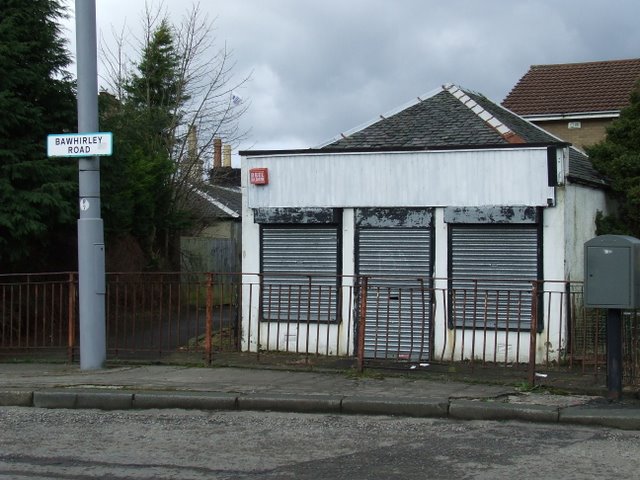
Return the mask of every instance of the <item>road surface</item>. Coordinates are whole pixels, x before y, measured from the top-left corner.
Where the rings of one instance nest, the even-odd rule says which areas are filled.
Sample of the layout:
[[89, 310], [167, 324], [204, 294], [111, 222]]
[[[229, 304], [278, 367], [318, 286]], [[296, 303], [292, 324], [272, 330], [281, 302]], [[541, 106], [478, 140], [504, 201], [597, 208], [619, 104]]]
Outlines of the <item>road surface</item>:
[[210, 412], [171, 410], [126, 411], [106, 412], [94, 410], [49, 410], [33, 408], [3, 407], [0, 411], [0, 479], [214, 479], [328, 479], [337, 480], [382, 479], [534, 479], [637, 478], [640, 471], [640, 433], [589, 427], [508, 422], [462, 422], [445, 420], [363, 416], [276, 413], [272, 412]]

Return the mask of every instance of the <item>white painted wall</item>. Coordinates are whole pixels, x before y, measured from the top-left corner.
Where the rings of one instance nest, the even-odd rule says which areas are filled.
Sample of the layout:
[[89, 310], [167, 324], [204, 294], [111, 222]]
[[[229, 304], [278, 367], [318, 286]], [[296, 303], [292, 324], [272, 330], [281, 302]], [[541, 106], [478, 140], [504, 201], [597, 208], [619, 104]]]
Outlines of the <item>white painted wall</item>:
[[548, 186], [546, 148], [510, 148], [490, 150], [361, 153], [299, 154], [264, 156], [247, 156], [243, 162], [243, 177], [247, 177], [249, 168], [268, 168], [269, 184], [261, 186], [247, 185], [249, 207], [354, 207], [471, 206], [506, 205], [546, 206], [549, 199], [554, 200], [554, 188]]
[[[307, 347], [299, 342], [307, 335], [306, 326], [292, 328], [285, 324], [258, 322], [258, 276], [248, 274], [260, 271], [260, 253], [259, 226], [253, 222], [253, 207], [344, 207], [342, 234], [342, 261], [345, 289], [352, 289], [355, 270], [355, 232], [353, 207], [430, 206], [547, 205], [547, 198], [553, 198], [557, 206], [543, 209], [543, 266], [545, 282], [544, 315], [545, 328], [537, 337], [536, 359], [539, 363], [546, 359], [547, 349], [554, 357], [566, 347], [566, 313], [564, 309], [564, 284], [556, 281], [583, 279], [582, 245], [596, 233], [593, 221], [597, 210], [608, 211], [604, 192], [572, 184], [554, 189], [546, 186], [546, 149], [532, 151], [429, 152], [386, 154], [301, 155], [274, 157], [250, 157], [243, 159], [243, 268], [245, 283], [243, 295], [243, 350], [257, 351], [259, 342], [269, 341], [269, 348], [286, 345], [288, 351]], [[435, 251], [434, 276], [436, 306], [434, 314], [434, 358], [470, 359], [473, 350], [476, 360], [493, 361], [494, 357], [503, 362], [528, 361], [529, 335], [503, 332], [488, 333], [486, 339], [476, 331], [447, 328], [447, 309], [448, 235], [443, 208], [434, 208]], [[353, 302], [342, 304], [343, 323], [336, 325], [312, 325], [310, 352], [352, 353], [354, 329]], [[270, 184], [264, 188], [248, 184], [248, 170], [255, 167], [269, 167]], [[484, 166], [481, 172], [476, 168], [464, 169], [473, 158]], [[507, 176], [497, 168], [511, 172]]]
[[259, 225], [254, 222], [253, 210], [248, 207], [247, 186], [248, 180], [244, 170], [241, 179], [242, 201], [242, 270], [243, 274], [242, 281], [242, 314], [241, 343], [243, 351], [257, 351], [258, 345], [257, 329], [259, 324], [259, 304], [256, 300], [256, 296], [259, 296], [259, 278], [256, 274], [260, 272], [260, 232]]
[[565, 249], [566, 253], [565, 278], [575, 281], [584, 281], [584, 243], [596, 236], [595, 218], [598, 211], [602, 211], [605, 215], [612, 212], [607, 200], [606, 194], [603, 190], [575, 184], [571, 184], [566, 187], [564, 194], [565, 226]]
[[[469, 329], [459, 329], [449, 330], [447, 321], [448, 309], [448, 297], [441, 292], [447, 287], [446, 281], [437, 278], [448, 278], [448, 224], [444, 223], [443, 214], [444, 209], [436, 209], [434, 228], [436, 237], [435, 250], [435, 291], [436, 306], [434, 314], [434, 359], [479, 360], [506, 362], [528, 362], [530, 335], [525, 332], [485, 332]], [[564, 224], [565, 220], [564, 209], [559, 207], [551, 207], [543, 209], [543, 272], [545, 280], [564, 280]], [[567, 313], [560, 310], [564, 288], [563, 283], [545, 282], [544, 311], [544, 331], [537, 335], [536, 350], [536, 358], [539, 362], [545, 359], [547, 345], [552, 350], [566, 343], [565, 332], [560, 332]], [[563, 197], [558, 196], [558, 203], [563, 202]]]
[[260, 275], [257, 275], [260, 271], [260, 226], [254, 222], [253, 210], [248, 207], [247, 197], [244, 193], [248, 176], [242, 175], [243, 198], [242, 205], [242, 267], [243, 275], [242, 298], [242, 350], [256, 352], [260, 348], [293, 352], [328, 353], [334, 355], [353, 355], [355, 323], [353, 304], [353, 293], [355, 265], [355, 225], [353, 209], [344, 209], [343, 214], [342, 243], [343, 298], [350, 300], [342, 303], [341, 307], [342, 321], [338, 324], [324, 324], [312, 323], [308, 325], [282, 322], [259, 322]]

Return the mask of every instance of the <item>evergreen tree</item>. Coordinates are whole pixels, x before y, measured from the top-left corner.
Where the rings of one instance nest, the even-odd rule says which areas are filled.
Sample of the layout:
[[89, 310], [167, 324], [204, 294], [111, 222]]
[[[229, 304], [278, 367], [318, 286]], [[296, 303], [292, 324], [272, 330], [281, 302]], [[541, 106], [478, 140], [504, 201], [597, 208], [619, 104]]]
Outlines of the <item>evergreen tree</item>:
[[607, 135], [605, 140], [587, 149], [595, 168], [608, 177], [613, 198], [617, 201], [618, 208], [616, 213], [608, 216], [598, 215], [597, 222], [598, 234], [628, 234], [640, 238], [640, 83], [638, 83], [632, 92], [630, 105], [621, 112], [620, 117], [613, 122], [607, 130]]
[[174, 42], [174, 35], [167, 19], [163, 19], [153, 32], [147, 44], [143, 48], [142, 57], [137, 67], [138, 72], [132, 74], [130, 79], [124, 87], [128, 95], [127, 100], [136, 106], [149, 110], [154, 109], [165, 110], [167, 114], [171, 114], [182, 105], [185, 100], [179, 71], [180, 61]]
[[51, 258], [75, 258], [75, 252], [59, 252], [60, 244], [70, 244], [67, 240], [75, 237], [77, 185], [77, 164], [64, 159], [48, 159], [46, 155], [46, 134], [75, 130], [76, 119], [74, 86], [65, 69], [71, 61], [57, 24], [64, 12], [58, 0], [0, 0], [0, 64], [3, 68], [0, 84], [0, 267], [2, 271], [33, 270], [53, 267], [46, 262]]
[[193, 222], [196, 191], [203, 184], [206, 163], [212, 156], [214, 138], [222, 138], [227, 143], [237, 142], [242, 136], [236, 123], [248, 106], [232, 101], [232, 93], [246, 81], [233, 82], [231, 73], [233, 62], [226, 48], [215, 51], [211, 38], [212, 26], [196, 5], [179, 25], [174, 25], [165, 14], [147, 9], [143, 18], [144, 31], [139, 51], [132, 62], [124, 53], [129, 42], [122, 37], [116, 40], [114, 49], [103, 50], [109, 90], [102, 93], [101, 126], [114, 133], [114, 155], [104, 162], [102, 172], [103, 212], [106, 232], [112, 242], [117, 237], [133, 236], [146, 254], [149, 267], [179, 268], [179, 236]]
[[103, 210], [107, 234], [118, 236], [131, 235], [137, 239], [151, 262], [157, 264], [168, 254], [161, 240], [173, 226], [175, 219], [170, 207], [172, 194], [170, 181], [175, 168], [171, 157], [180, 108], [184, 102], [178, 69], [180, 61], [175, 49], [172, 29], [165, 18], [149, 35], [148, 43], [144, 47], [135, 72], [123, 83], [124, 98], [119, 100], [105, 92], [101, 94], [102, 125], [115, 133], [115, 154], [109, 161], [104, 163], [102, 182], [104, 195]]

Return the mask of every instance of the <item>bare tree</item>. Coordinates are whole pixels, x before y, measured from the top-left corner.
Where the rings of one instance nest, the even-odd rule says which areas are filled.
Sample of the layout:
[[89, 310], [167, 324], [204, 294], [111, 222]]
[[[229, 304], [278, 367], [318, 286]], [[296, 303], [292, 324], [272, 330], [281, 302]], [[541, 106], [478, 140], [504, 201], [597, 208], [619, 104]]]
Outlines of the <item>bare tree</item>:
[[[106, 74], [103, 79], [105, 89], [115, 100], [116, 104], [130, 107], [125, 115], [142, 117], [149, 114], [149, 125], [158, 125], [157, 131], [151, 130], [153, 149], [165, 156], [173, 166], [166, 180], [170, 197], [165, 207], [167, 216], [177, 215], [189, 210], [193, 204], [194, 194], [207, 180], [207, 173], [211, 167], [214, 139], [219, 138], [226, 144], [236, 146], [247, 134], [239, 129], [239, 120], [249, 106], [249, 102], [239, 100], [238, 93], [250, 77], [237, 78], [233, 75], [236, 64], [232, 52], [225, 43], [218, 45], [214, 33], [215, 20], [210, 19], [197, 4], [191, 7], [176, 25], [172, 23], [162, 5], [157, 8], [147, 3], [141, 22], [142, 34], [136, 37], [129, 35], [126, 26], [116, 35], [113, 42], [102, 42], [102, 60]], [[168, 253], [173, 232], [165, 230], [159, 247]], [[131, 44], [129, 38], [136, 38]]]

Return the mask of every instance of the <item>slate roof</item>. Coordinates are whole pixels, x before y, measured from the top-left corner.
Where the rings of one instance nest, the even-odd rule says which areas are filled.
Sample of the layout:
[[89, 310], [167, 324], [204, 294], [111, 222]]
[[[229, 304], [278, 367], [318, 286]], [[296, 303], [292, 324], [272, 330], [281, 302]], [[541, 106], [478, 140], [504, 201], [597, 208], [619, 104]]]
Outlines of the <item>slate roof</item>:
[[602, 175], [595, 170], [588, 156], [576, 148], [571, 147], [569, 150], [569, 171], [568, 176], [571, 181], [578, 183], [584, 183], [588, 185], [600, 186], [604, 187], [608, 186], [608, 182], [603, 175]]
[[231, 186], [207, 185], [196, 190], [193, 202], [195, 208], [199, 216], [210, 219], [217, 219], [224, 218], [229, 219], [236, 218], [240, 218], [241, 214], [242, 196], [240, 187]]
[[533, 65], [526, 74], [522, 77], [501, 104], [516, 113], [523, 116], [538, 115], [561, 115], [581, 113], [589, 113], [616, 112], [629, 105], [630, 95], [635, 85], [640, 79], [640, 59], [619, 60], [581, 63], [542, 65]]
[[341, 135], [322, 148], [327, 149], [358, 148], [482, 146], [518, 143], [536, 143], [559, 144], [564, 142], [492, 102], [480, 94], [452, 85], [446, 85], [394, 113], [385, 115], [363, 127]]
[[[324, 151], [377, 149], [426, 148], [458, 148], [501, 146], [513, 144], [550, 145], [567, 145], [567, 143], [545, 131], [528, 121], [477, 93], [452, 85], [445, 86], [417, 99], [409, 104], [353, 130], [340, 135], [320, 147]], [[605, 185], [602, 177], [593, 168], [587, 156], [571, 148], [569, 163], [569, 176], [572, 180], [598, 185]]]
[[368, 127], [330, 144], [325, 148], [353, 148], [400, 147], [410, 147], [460, 145], [477, 143], [484, 144], [495, 144], [501, 142], [501, 137], [496, 131], [484, 122], [478, 122], [477, 116], [454, 97], [447, 92], [443, 90], [432, 97], [421, 101], [398, 113], [387, 118], [381, 116], [379, 121]]

